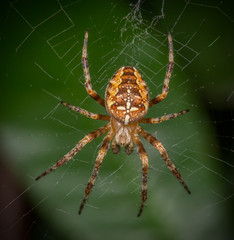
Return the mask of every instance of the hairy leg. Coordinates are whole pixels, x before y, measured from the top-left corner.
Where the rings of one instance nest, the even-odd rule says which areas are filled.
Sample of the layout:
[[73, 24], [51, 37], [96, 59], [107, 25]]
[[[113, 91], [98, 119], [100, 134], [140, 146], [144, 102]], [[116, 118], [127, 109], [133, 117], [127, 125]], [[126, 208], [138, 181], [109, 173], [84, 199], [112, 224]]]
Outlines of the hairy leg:
[[89, 95], [96, 101], [101, 105], [105, 107], [105, 101], [98, 95], [96, 91], [92, 89], [92, 85], [91, 83], [89, 70], [87, 56], [87, 51], [88, 33], [88, 29], [85, 34], [84, 41], [83, 49], [82, 54], [82, 63], [85, 79], [85, 83], [86, 89]]
[[133, 140], [136, 147], [140, 156], [140, 158], [142, 162], [142, 202], [137, 216], [138, 216], [139, 218], [142, 213], [145, 203], [145, 202], [147, 198], [147, 187], [148, 169], [148, 157], [145, 150], [143, 145], [137, 134], [134, 134]]
[[102, 127], [91, 133], [87, 135], [81, 140], [77, 143], [77, 145], [55, 164], [51, 167], [36, 178], [36, 180], [38, 180], [50, 173], [52, 171], [56, 169], [60, 166], [67, 162], [73, 157], [77, 154], [77, 152], [81, 150], [85, 145], [101, 135], [105, 133], [110, 130], [110, 124], [105, 125], [107, 126]]
[[185, 183], [181, 176], [181, 175], [175, 166], [169, 158], [167, 153], [165, 149], [161, 143], [162, 142], [160, 142], [150, 134], [144, 130], [140, 127], [138, 126], [137, 132], [143, 137], [159, 151], [166, 164], [169, 169], [179, 181], [185, 189], [189, 194], [191, 193], [188, 187]]
[[100, 114], [96, 114], [91, 112], [88, 112], [87, 110], [74, 106], [73, 106], [68, 103], [61, 101], [61, 105], [62, 104], [67, 107], [71, 109], [76, 112], [78, 112], [86, 116], [87, 117], [97, 120], [111, 121], [110, 120], [110, 116]]
[[95, 164], [93, 171], [86, 188], [85, 190], [85, 194], [83, 199], [81, 205], [80, 204], [79, 214], [81, 214], [82, 210], [89, 195], [95, 182], [97, 176], [102, 163], [103, 159], [108, 151], [109, 145], [113, 136], [114, 135], [112, 131], [110, 131], [103, 140], [102, 145], [98, 153], [98, 155], [96, 159]]
[[173, 68], [174, 64], [173, 47], [172, 38], [170, 33], [168, 33], [168, 37], [169, 51], [169, 63], [167, 69], [166, 75], [164, 79], [164, 83], [162, 91], [162, 93], [158, 95], [153, 99], [150, 101], [149, 106], [150, 107], [151, 107], [156, 104], [164, 100], [166, 97], [168, 93], [169, 87], [169, 83]]
[[185, 114], [189, 112], [189, 110], [183, 110], [183, 111], [176, 113], [174, 113], [170, 114], [155, 118], [143, 118], [138, 121], [141, 123], [145, 123], [154, 124], [162, 122], [168, 120], [175, 118], [181, 115]]

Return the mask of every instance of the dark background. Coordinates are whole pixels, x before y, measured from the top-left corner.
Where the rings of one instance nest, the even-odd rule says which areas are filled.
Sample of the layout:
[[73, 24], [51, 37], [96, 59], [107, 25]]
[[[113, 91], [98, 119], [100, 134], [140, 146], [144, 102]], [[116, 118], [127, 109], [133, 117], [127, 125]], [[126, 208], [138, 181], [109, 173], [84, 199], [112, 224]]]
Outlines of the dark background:
[[[1, 139], [0, 172], [1, 191], [0, 208], [1, 239], [157, 239], [231, 239], [232, 234], [233, 190], [233, 107], [234, 103], [233, 58], [233, 6], [231, 1], [164, 1], [162, 18], [161, 13], [162, 1], [144, 1], [138, 6], [135, 1], [90, 1], [1, 1], [0, 27], [1, 121], [0, 135]], [[190, 113], [180, 118], [163, 123], [157, 126], [143, 126], [147, 130], [160, 139], [168, 151], [170, 157], [179, 169], [192, 192], [191, 196], [187, 196], [185, 191], [170, 174], [156, 150], [144, 142], [150, 160], [149, 189], [147, 204], [141, 218], [135, 218], [140, 204], [141, 166], [137, 153], [127, 157], [123, 152], [116, 156], [108, 153], [104, 160], [97, 182], [82, 215], [78, 216], [77, 211], [93, 166], [102, 138], [96, 140], [88, 145], [72, 160], [65, 166], [35, 184], [34, 179], [66, 153], [85, 135], [103, 125], [102, 122], [91, 120], [73, 113], [58, 105], [58, 100], [48, 93], [93, 112], [106, 113], [103, 109], [91, 99], [87, 97], [80, 60], [84, 33], [88, 27], [90, 33], [88, 48], [91, 79], [94, 87], [103, 97], [106, 84], [116, 70], [123, 65], [134, 65], [141, 72], [153, 96], [161, 91], [167, 60], [167, 32], [172, 31], [175, 57], [175, 66], [167, 99], [149, 111], [148, 117], [155, 117], [189, 108]]]

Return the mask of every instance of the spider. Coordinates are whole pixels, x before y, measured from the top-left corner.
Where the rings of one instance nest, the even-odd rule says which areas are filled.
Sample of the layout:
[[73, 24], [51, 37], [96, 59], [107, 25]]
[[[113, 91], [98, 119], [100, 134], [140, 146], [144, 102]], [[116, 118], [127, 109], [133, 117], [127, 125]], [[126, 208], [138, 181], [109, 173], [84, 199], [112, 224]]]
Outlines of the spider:
[[149, 95], [147, 86], [137, 69], [131, 66], [124, 66], [119, 69], [110, 80], [105, 93], [105, 100], [98, 95], [96, 91], [92, 88], [87, 58], [88, 29], [84, 37], [84, 42], [82, 54], [82, 63], [85, 79], [85, 87], [90, 97], [91, 97], [106, 109], [109, 115], [96, 114], [75, 106], [73, 106], [61, 100], [61, 104], [92, 119], [108, 121], [106, 125], [90, 133], [77, 143], [73, 149], [72, 149], [51, 167], [36, 178], [38, 180], [65, 163], [75, 156], [85, 145], [101, 135], [107, 133], [103, 140], [95, 162], [95, 165], [87, 185], [83, 199], [80, 206], [79, 213], [80, 215], [94, 184], [103, 160], [108, 150], [111, 142], [112, 153], [117, 154], [120, 152], [120, 147], [125, 147], [125, 151], [128, 155], [132, 153], [135, 145], [142, 162], [142, 176], [141, 203], [139, 211], [137, 216], [139, 217], [142, 213], [147, 197], [148, 160], [147, 154], [139, 136], [140, 135], [144, 138], [158, 150], [169, 169], [179, 181], [188, 193], [191, 193], [189, 189], [182, 178], [180, 173], [170, 159], [162, 143], [138, 125], [138, 123], [143, 123], [156, 124], [179, 116], [188, 112], [188, 110], [170, 114], [155, 118], [143, 118], [149, 108], [165, 99], [168, 93], [169, 87], [169, 83], [174, 63], [172, 38], [170, 33], [168, 33], [169, 57], [169, 63], [167, 69], [163, 87], [161, 93], [151, 100], [149, 100]]

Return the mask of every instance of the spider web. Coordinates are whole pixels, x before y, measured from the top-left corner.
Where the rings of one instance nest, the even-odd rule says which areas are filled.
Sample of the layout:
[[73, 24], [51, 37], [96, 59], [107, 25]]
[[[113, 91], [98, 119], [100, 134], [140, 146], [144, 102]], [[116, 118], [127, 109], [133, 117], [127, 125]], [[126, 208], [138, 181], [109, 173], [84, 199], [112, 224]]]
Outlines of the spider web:
[[[55, 239], [143, 239], [224, 239], [231, 239], [231, 211], [233, 211], [233, 99], [234, 95], [231, 66], [233, 59], [233, 26], [232, 5], [227, 1], [174, 1], [170, 0], [154, 1], [78, 1], [31, 1], [22, 0], [2, 3], [1, 12], [1, 66], [2, 86], [1, 155], [1, 197], [0, 214], [2, 239], [26, 238]], [[58, 160], [72, 148], [86, 134], [104, 125], [103, 122], [91, 120], [66, 109], [58, 103], [60, 99], [93, 112], [105, 114], [105, 110], [86, 94], [81, 62], [81, 55], [84, 33], [89, 28], [88, 58], [93, 88], [103, 97], [107, 83], [117, 69], [124, 65], [131, 65], [137, 68], [142, 75], [150, 90], [151, 97], [156, 96], [161, 91], [168, 61], [168, 50], [167, 33], [171, 32], [173, 39], [175, 63], [168, 96], [163, 102], [151, 108], [146, 117], [156, 117], [190, 108], [189, 113], [176, 119], [156, 125], [142, 125], [142, 127], [160, 140], [167, 150], [169, 156], [180, 171], [192, 194], [188, 195], [168, 170], [157, 151], [151, 145], [143, 141], [150, 163], [147, 204], [140, 219], [136, 217], [140, 202], [141, 176], [141, 163], [136, 151], [128, 157], [123, 151], [117, 155], [113, 155], [110, 150], [105, 158], [93, 190], [81, 216], [77, 215], [78, 208], [93, 167], [103, 136], [90, 143], [67, 164], [36, 183], [34, 178]]]

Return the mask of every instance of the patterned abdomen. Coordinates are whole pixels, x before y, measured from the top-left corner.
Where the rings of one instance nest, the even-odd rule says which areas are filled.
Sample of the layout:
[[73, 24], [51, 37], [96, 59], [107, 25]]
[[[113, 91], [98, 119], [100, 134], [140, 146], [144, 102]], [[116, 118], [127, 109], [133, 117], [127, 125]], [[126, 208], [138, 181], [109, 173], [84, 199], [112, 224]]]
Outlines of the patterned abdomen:
[[132, 123], [137, 121], [144, 116], [147, 112], [149, 104], [149, 98], [148, 89], [144, 81], [138, 71], [138, 70], [133, 67], [129, 66], [125, 66], [120, 68], [115, 74], [110, 81], [106, 89], [105, 102], [106, 100], [106, 108], [110, 115], [125, 125]]

